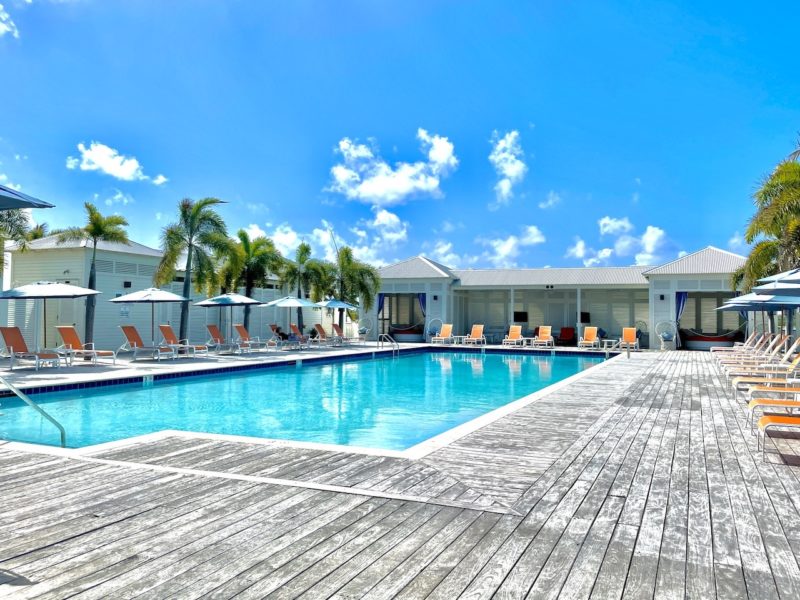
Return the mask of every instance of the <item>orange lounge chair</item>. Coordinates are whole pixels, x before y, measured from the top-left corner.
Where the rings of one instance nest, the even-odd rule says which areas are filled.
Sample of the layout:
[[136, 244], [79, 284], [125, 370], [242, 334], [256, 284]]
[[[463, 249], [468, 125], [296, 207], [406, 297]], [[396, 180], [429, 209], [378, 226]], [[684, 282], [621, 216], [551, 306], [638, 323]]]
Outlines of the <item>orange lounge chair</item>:
[[453, 324], [442, 324], [441, 330], [435, 335], [431, 336], [431, 344], [439, 343], [444, 344], [453, 343], [454, 339], [452, 334]]
[[232, 353], [240, 353], [244, 350], [239, 344], [227, 342], [220, 331], [218, 326], [213, 324], [207, 324], [207, 329], [210, 335], [210, 338], [206, 344], [216, 352], [221, 353], [226, 349]]
[[484, 328], [484, 324], [474, 324], [471, 331], [470, 335], [463, 337], [463, 344], [486, 344], [486, 339], [483, 332]]
[[160, 324], [159, 328], [163, 338], [162, 344], [172, 347], [178, 355], [182, 352], [187, 356], [195, 357], [198, 353], [208, 355], [209, 351], [209, 347], [204, 344], [190, 344], [187, 339], [183, 340], [179, 340], [170, 324]]
[[639, 350], [639, 340], [637, 336], [637, 331], [635, 327], [625, 327], [622, 332], [622, 336], [617, 344], [621, 348], [628, 348], [634, 350]]
[[50, 349], [34, 352], [29, 351], [26, 343], [18, 327], [0, 327], [0, 332], [4, 340], [10, 359], [10, 370], [13, 370], [16, 359], [17, 360], [25, 359], [34, 361], [34, 368], [38, 371], [40, 365], [49, 365], [59, 368], [62, 356], [57, 352]]
[[555, 345], [554, 339], [552, 335], [552, 326], [540, 326], [537, 335], [531, 341], [531, 345], [535, 347], [554, 347]]
[[[308, 345], [309, 341], [308, 337], [302, 334], [297, 325], [291, 322], [290, 327], [292, 331], [292, 334], [296, 342], [300, 344], [301, 349], [303, 345]], [[290, 335], [290, 340], [292, 337]]]
[[748, 410], [749, 414], [748, 419], [751, 429], [754, 427], [756, 411], [762, 411], [762, 417], [764, 411], [768, 409], [784, 409], [789, 416], [799, 416], [793, 412], [800, 409], [800, 401], [792, 399], [780, 398], [755, 398], [748, 403]]
[[337, 324], [333, 322], [332, 327], [336, 336], [340, 338], [343, 344], [348, 345], [356, 341], [361, 341], [361, 338], [351, 338], [346, 336], [342, 328]]
[[512, 346], [525, 345], [525, 340], [522, 335], [522, 325], [510, 325], [508, 333], [502, 341], [502, 346]]
[[790, 363], [793, 356], [800, 345], [800, 338], [798, 338], [786, 352], [780, 358], [776, 355], [784, 349], [782, 345], [777, 348], [777, 352], [770, 353], [769, 356], [762, 358], [751, 358], [737, 362], [729, 362], [721, 363], [720, 367], [723, 372], [728, 377], [738, 376], [750, 374], [754, 371], [778, 367], [784, 367]]
[[69, 365], [73, 363], [75, 358], [91, 358], [91, 364], [96, 365], [99, 357], [110, 357], [114, 365], [116, 361], [116, 352], [111, 350], [96, 350], [93, 343], [82, 343], [78, 333], [74, 326], [55, 326], [64, 344], [56, 348], [56, 352], [62, 352], [67, 358]]
[[757, 425], [758, 429], [757, 444], [762, 453], [762, 462], [765, 458], [766, 448], [766, 438], [769, 431], [773, 429], [788, 429], [800, 432], [800, 416], [780, 415], [770, 415], [759, 418]]
[[150, 346], [145, 345], [135, 326], [131, 325], [121, 325], [120, 327], [126, 339], [125, 343], [121, 346], [118, 352], [125, 351], [133, 351], [133, 360], [135, 361], [140, 353], [148, 354], [152, 358], [159, 361], [163, 358], [168, 358], [172, 359], [176, 358], [176, 353], [172, 348], [166, 345]]
[[315, 324], [314, 328], [317, 333], [316, 338], [310, 338], [310, 341], [318, 344], [319, 345], [323, 344], [332, 346], [341, 345], [341, 339], [337, 336], [328, 336], [321, 324]]
[[236, 341], [237, 344], [244, 349], [249, 351], [263, 349], [268, 349], [269, 345], [267, 341], [261, 341], [259, 337], [251, 337], [248, 331], [243, 324], [234, 324], [233, 326], [237, 333], [238, 337]]
[[584, 329], [584, 333], [578, 342], [578, 348], [600, 348], [600, 341], [598, 337], [598, 327], [594, 326], [589, 326]]

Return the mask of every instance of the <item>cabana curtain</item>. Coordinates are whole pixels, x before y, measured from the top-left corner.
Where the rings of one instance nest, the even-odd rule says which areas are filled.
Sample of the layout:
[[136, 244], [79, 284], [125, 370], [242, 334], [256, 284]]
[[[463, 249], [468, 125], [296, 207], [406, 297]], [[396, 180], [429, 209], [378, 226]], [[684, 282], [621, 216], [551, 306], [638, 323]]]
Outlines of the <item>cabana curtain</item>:
[[688, 292], [676, 292], [676, 348], [681, 348], [681, 343], [679, 331], [680, 327], [680, 319], [684, 311], [688, 297]]
[[426, 293], [418, 293], [417, 296], [420, 305], [421, 311], [423, 318], [426, 316]]
[[379, 316], [382, 312], [384, 307], [385, 296], [387, 296], [383, 293], [379, 293], [377, 297], [377, 313]]

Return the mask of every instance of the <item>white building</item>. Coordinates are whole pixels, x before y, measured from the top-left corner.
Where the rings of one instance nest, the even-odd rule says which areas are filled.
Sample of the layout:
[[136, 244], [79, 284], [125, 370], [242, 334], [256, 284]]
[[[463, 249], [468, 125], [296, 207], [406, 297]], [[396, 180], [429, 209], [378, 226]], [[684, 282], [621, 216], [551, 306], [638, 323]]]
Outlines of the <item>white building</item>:
[[[153, 286], [153, 277], [162, 255], [160, 251], [132, 241], [128, 244], [99, 242], [96, 263], [96, 289], [102, 293], [97, 297], [94, 336], [97, 348], [117, 348], [124, 342], [119, 326], [123, 324], [134, 324], [146, 342], [150, 338], [151, 308], [150, 304], [120, 304], [108, 302], [111, 298]], [[92, 252], [91, 244], [85, 241], [69, 241], [60, 245], [55, 235], [29, 242], [26, 251], [12, 250], [6, 278], [10, 288], [43, 280], [69, 283], [83, 287], [87, 285]], [[55, 325], [75, 324], [82, 337], [85, 331], [85, 299], [51, 300], [47, 302], [47, 321], [38, 341], [41, 346], [45, 332], [48, 346], [52, 347], [60, 343]], [[9, 325], [19, 326], [30, 347], [34, 347], [34, 319], [37, 314], [36, 303], [41, 307], [41, 301], [27, 300], [12, 300], [0, 306], [0, 311]], [[222, 331], [226, 332], [230, 317], [229, 309], [203, 308], [191, 304], [188, 334], [190, 340], [201, 343], [209, 338], [206, 323], [222, 324]], [[296, 309], [266, 307], [251, 309], [250, 334], [264, 338], [272, 336], [268, 325], [275, 322], [288, 332], [290, 322], [296, 322]], [[155, 304], [156, 341], [160, 340], [157, 325], [170, 322], [176, 330], [180, 320], [180, 303]], [[274, 277], [265, 288], [257, 288], [252, 295], [254, 299], [265, 302], [293, 293], [280, 287]], [[330, 331], [331, 311], [304, 309], [303, 315], [306, 331], [316, 323], [323, 322]], [[163, 288], [179, 294], [183, 291], [183, 272], [178, 272], [173, 283]], [[233, 308], [233, 322], [242, 322], [243, 308]], [[192, 303], [204, 299], [205, 295], [192, 289]]]
[[473, 323], [483, 323], [487, 334], [498, 339], [503, 337], [510, 324], [522, 324], [524, 330], [531, 331], [540, 325], [552, 325], [554, 332], [566, 327], [574, 327], [579, 333], [587, 324], [596, 325], [606, 331], [609, 337], [618, 337], [623, 327], [636, 326], [645, 333], [643, 343], [656, 346], [655, 326], [661, 321], [676, 321], [676, 297], [679, 292], [688, 293], [688, 299], [681, 319], [681, 326], [706, 333], [715, 333], [740, 327], [738, 313], [714, 311], [724, 300], [735, 295], [730, 286], [731, 273], [745, 262], [744, 257], [712, 247], [701, 250], [660, 266], [602, 267], [534, 269], [452, 269], [421, 255], [380, 269], [382, 288], [369, 318], [374, 324], [375, 335], [407, 326], [426, 333], [432, 320], [454, 323], [456, 333], [467, 333]]

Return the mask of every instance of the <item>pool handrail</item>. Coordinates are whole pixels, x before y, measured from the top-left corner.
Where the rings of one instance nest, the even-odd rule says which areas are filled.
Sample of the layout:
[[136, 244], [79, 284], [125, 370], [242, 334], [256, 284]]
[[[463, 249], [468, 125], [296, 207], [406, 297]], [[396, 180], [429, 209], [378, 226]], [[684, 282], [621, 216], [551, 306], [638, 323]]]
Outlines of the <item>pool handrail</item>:
[[54, 425], [59, 430], [60, 436], [60, 447], [66, 447], [66, 432], [64, 427], [59, 422], [25, 394], [15, 386], [6, 380], [4, 377], [0, 376], [0, 383], [1, 383], [23, 401], [39, 413]]

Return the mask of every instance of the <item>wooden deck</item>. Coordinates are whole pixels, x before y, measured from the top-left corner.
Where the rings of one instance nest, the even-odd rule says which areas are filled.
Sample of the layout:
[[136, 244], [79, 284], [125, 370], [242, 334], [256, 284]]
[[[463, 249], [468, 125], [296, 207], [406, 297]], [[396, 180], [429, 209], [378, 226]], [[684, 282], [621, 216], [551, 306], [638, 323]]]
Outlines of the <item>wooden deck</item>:
[[800, 590], [800, 466], [800, 441], [788, 435], [768, 442], [768, 461], [762, 462], [746, 423], [742, 398], [735, 399], [723, 388], [706, 353], [638, 353], [629, 360], [619, 360], [417, 461], [403, 459], [176, 436], [85, 456], [52, 456], [0, 445], [0, 596], [11, 598], [362, 598], [621, 598], [682, 597], [705, 598], [799, 598]]

